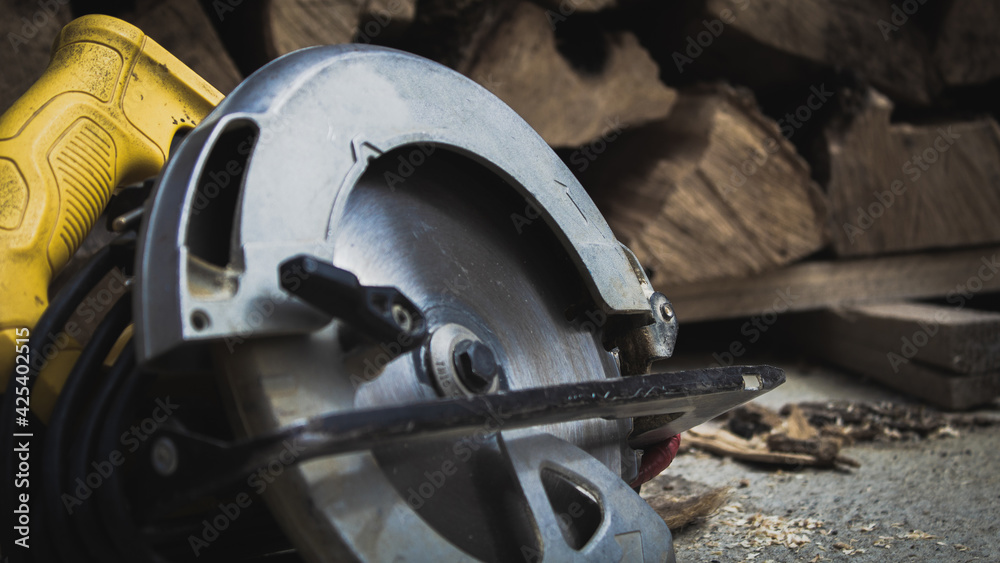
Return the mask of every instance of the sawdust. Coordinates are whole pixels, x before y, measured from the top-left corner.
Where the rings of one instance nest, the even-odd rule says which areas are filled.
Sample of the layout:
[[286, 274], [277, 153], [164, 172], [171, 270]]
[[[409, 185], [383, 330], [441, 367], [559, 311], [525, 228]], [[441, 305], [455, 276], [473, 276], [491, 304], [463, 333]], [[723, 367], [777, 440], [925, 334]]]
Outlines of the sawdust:
[[[893, 523], [887, 526], [878, 522], [864, 523], [851, 527], [858, 537], [837, 539], [837, 532], [829, 530], [823, 520], [808, 518], [793, 518], [766, 514], [759, 511], [747, 510], [741, 502], [734, 502], [717, 509], [716, 515], [705, 522], [711, 527], [699, 540], [704, 547], [719, 548], [717, 554], [721, 555], [724, 551], [747, 550], [738, 557], [744, 561], [753, 561], [763, 554], [766, 548], [783, 547], [797, 553], [806, 546], [824, 553], [834, 552], [844, 556], [859, 556], [873, 550], [899, 550], [901, 542], [927, 541], [938, 540], [939, 536], [917, 529], [903, 529], [902, 523]], [[937, 545], [950, 546], [958, 552], [971, 550], [968, 546], [937, 541]], [[831, 560], [820, 552], [808, 560], [815, 562]], [[720, 528], [730, 528], [720, 537]], [[722, 537], [732, 538], [727, 541], [720, 541]], [[687, 486], [700, 484], [687, 482]], [[813, 554], [802, 556], [803, 560]]]
[[736, 503], [723, 507], [722, 512], [732, 515], [721, 520], [722, 524], [731, 527], [745, 529], [741, 540], [729, 546], [733, 548], [740, 547], [757, 551], [765, 547], [776, 545], [782, 545], [790, 549], [797, 549], [812, 542], [814, 533], [823, 531], [824, 525], [823, 521], [810, 518], [785, 518], [780, 516], [766, 515], [759, 512], [752, 514], [745, 513], [740, 503]]

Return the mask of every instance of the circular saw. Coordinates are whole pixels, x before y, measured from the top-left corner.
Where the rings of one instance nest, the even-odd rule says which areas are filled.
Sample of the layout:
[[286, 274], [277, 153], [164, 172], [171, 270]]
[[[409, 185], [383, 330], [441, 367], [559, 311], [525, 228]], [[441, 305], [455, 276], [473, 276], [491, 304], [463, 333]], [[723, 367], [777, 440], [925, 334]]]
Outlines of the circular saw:
[[[62, 383], [35, 366], [12, 374], [8, 388], [57, 389], [54, 405], [30, 438], [38, 478], [30, 487], [32, 558], [41, 561], [301, 560], [306, 561], [674, 561], [671, 535], [663, 520], [638, 494], [639, 486], [670, 462], [679, 433], [781, 384], [781, 370], [765, 366], [651, 373], [651, 365], [672, 355], [678, 325], [668, 298], [652, 289], [635, 255], [619, 243], [580, 183], [537, 134], [495, 96], [462, 75], [409, 53], [367, 46], [328, 46], [302, 50], [276, 60], [252, 75], [204, 117], [190, 115], [170, 140], [169, 157], [155, 179], [110, 196], [114, 237], [71, 275], [25, 339], [26, 351], [37, 354], [97, 287], [119, 274], [124, 280], [122, 294], [78, 350]], [[110, 23], [90, 16], [73, 23], [79, 33]], [[3, 545], [4, 555], [21, 556], [18, 529]], [[4, 490], [16, 506], [18, 490]]]

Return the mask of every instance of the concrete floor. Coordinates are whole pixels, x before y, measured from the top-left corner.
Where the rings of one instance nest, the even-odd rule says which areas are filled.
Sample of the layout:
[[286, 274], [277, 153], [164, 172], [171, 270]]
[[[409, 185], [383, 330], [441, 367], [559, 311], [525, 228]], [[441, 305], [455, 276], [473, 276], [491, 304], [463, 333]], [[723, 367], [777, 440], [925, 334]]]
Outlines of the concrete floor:
[[[674, 534], [678, 562], [692, 562], [903, 561], [1000, 561], [1000, 425], [917, 442], [873, 443], [851, 446], [843, 452], [861, 462], [861, 467], [847, 471], [805, 468], [780, 471], [772, 467], [753, 466], [692, 451], [680, 455], [664, 475], [644, 487], [655, 487], [678, 477], [711, 486], [734, 486], [727, 508]], [[787, 383], [759, 400], [774, 409], [788, 402], [829, 399], [876, 400], [909, 400], [876, 385], [832, 369], [786, 365]], [[811, 541], [793, 549], [782, 545], [759, 546], [763, 537], [742, 523], [759, 513], [782, 528], [791, 520], [809, 518], [823, 523], [814, 529], [786, 528]], [[984, 411], [1000, 417], [1000, 405]]]

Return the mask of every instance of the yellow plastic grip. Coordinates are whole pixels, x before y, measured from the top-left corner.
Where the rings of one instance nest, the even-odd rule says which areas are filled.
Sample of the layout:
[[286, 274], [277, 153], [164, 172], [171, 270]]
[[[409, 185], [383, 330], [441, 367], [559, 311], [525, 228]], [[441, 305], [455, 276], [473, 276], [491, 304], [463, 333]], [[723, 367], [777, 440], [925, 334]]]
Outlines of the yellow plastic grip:
[[47, 305], [47, 288], [53, 276], [65, 265], [100, 216], [116, 185], [139, 181], [156, 174], [164, 164], [173, 137], [179, 129], [196, 125], [223, 97], [221, 93], [134, 26], [109, 16], [89, 15], [74, 20], [63, 29], [54, 42], [50, 64], [37, 82], [0, 117], [0, 381], [5, 382], [14, 365], [14, 329], [34, 326]]

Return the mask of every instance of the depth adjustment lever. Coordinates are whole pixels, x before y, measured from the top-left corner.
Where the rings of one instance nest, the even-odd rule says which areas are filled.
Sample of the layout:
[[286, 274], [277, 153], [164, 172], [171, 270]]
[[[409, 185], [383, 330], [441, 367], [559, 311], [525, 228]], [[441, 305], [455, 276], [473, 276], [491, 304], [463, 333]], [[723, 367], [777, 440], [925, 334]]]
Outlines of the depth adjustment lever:
[[425, 317], [418, 307], [397, 288], [389, 286], [364, 286], [353, 273], [308, 255], [299, 255], [282, 263], [279, 268], [282, 288], [319, 310], [345, 322], [358, 334], [373, 342], [397, 342], [404, 353], [419, 346], [427, 335], [427, 325]]

